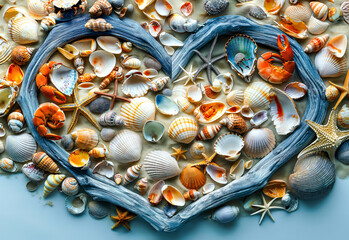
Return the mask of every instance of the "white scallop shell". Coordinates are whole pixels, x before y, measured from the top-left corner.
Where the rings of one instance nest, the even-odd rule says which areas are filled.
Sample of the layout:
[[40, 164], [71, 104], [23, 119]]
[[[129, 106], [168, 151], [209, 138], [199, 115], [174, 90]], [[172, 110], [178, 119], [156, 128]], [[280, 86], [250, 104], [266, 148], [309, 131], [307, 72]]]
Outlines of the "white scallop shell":
[[225, 157], [226, 160], [230, 161], [234, 161], [238, 159], [244, 146], [244, 141], [241, 136], [237, 135], [233, 133], [227, 133], [222, 135], [218, 138], [214, 144], [214, 149], [216, 153], [220, 155]]
[[227, 95], [226, 100], [227, 104], [230, 106], [242, 106], [244, 99], [244, 91], [240, 90], [233, 90]]
[[327, 22], [322, 21], [318, 19], [313, 16], [311, 16], [308, 23], [308, 31], [312, 34], [316, 35], [321, 34], [325, 32], [329, 26], [329, 23]]
[[33, 19], [29, 17], [26, 17], [21, 14], [19, 14], [12, 18], [11, 18], [8, 24], [9, 33], [11, 37], [12, 40], [19, 44], [28, 44], [37, 42], [39, 38], [38, 39], [39, 24]]
[[339, 34], [332, 38], [331, 38], [327, 44], [327, 47], [330, 52], [335, 56], [339, 58], [342, 58], [345, 54], [347, 47], [347, 35], [345, 34]]
[[315, 66], [319, 73], [321, 77], [337, 77], [343, 75], [347, 70], [347, 61], [345, 57], [339, 58], [331, 54], [331, 53], [326, 46], [316, 54], [315, 59]]
[[92, 52], [89, 57], [89, 61], [91, 65], [93, 68], [94, 72], [97, 76], [98, 77], [105, 77], [110, 74], [115, 67], [116, 63], [116, 59], [114, 55], [112, 53], [102, 50]]
[[176, 100], [177, 104], [181, 110], [182, 111], [188, 114], [192, 114], [194, 112], [195, 108], [195, 106], [194, 105], [190, 103], [188, 99], [184, 97], [178, 97]]
[[271, 85], [268, 84], [264, 82], [253, 82], [245, 89], [244, 94], [244, 98], [243, 105], [246, 105], [250, 107], [253, 111], [253, 112], [257, 112], [261, 110], [267, 109], [269, 106], [269, 90], [271, 89]]
[[11, 135], [6, 138], [6, 142], [5, 149], [6, 152], [9, 156], [9, 158], [16, 162], [26, 162], [30, 160], [37, 149], [37, 145], [35, 140], [32, 136], [32, 135], [27, 133], [23, 133], [19, 135]]
[[141, 97], [147, 94], [148, 91], [150, 87], [149, 85], [150, 81], [149, 79], [140, 74], [131, 74], [131, 76], [124, 80], [121, 89], [124, 94], [133, 98], [136, 97]]
[[244, 147], [244, 151], [249, 157], [256, 158], [261, 158], [265, 156], [269, 153], [271, 152], [275, 145], [275, 137], [273, 133], [270, 129], [264, 128], [254, 128], [248, 132], [244, 137], [245, 146]]
[[45, 4], [46, 6], [45, 1], [41, 0], [29, 0], [27, 1], [28, 11], [33, 18], [37, 20], [41, 20], [46, 16], [48, 15], [48, 12], [46, 11]]
[[177, 142], [187, 144], [194, 140], [198, 133], [198, 129], [199, 129], [198, 125], [194, 119], [187, 117], [179, 117], [172, 121], [172, 122], [169, 127], [168, 132], [169, 135], [171, 139]]
[[128, 163], [137, 161], [140, 159], [142, 150], [142, 140], [140, 136], [136, 133], [132, 131], [128, 130], [125, 129], [118, 132], [112, 141], [110, 142], [109, 147], [109, 158], [116, 161], [120, 163]]
[[113, 54], [121, 54], [122, 52], [121, 43], [118, 38], [111, 36], [99, 36], [101, 37], [97, 37], [96, 41], [101, 48], [106, 51]]

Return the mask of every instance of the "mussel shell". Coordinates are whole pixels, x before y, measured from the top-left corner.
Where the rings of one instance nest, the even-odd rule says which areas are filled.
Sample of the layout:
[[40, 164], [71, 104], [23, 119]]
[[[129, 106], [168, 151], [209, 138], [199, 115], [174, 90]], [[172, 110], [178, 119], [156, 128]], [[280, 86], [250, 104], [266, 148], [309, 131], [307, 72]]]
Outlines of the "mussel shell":
[[90, 201], [88, 204], [88, 211], [91, 216], [97, 219], [102, 219], [109, 215], [110, 211], [110, 205], [108, 202], [96, 201]]

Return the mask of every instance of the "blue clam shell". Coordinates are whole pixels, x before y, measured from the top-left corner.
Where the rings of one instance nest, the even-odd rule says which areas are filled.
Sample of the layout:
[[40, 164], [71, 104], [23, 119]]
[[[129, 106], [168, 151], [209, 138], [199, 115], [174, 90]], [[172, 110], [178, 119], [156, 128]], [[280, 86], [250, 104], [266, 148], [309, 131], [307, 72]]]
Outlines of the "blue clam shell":
[[[247, 82], [250, 82], [252, 76], [255, 70], [257, 59], [257, 45], [253, 39], [247, 35], [241, 34], [236, 34], [231, 37], [226, 44], [225, 47], [226, 60], [237, 74]], [[244, 55], [243, 59], [240, 58], [241, 61], [237, 61], [238, 57]], [[240, 55], [236, 55], [240, 53]]]

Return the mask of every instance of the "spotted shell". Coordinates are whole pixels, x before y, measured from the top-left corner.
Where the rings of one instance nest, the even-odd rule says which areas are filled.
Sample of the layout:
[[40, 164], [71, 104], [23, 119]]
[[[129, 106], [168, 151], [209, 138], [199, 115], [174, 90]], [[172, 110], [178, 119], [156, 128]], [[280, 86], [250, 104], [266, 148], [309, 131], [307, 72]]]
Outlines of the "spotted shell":
[[340, 111], [339, 112], [337, 116], [337, 121], [339, 126], [343, 128], [348, 129], [349, 127], [349, 106], [348, 108], [347, 104], [344, 104]]
[[75, 146], [78, 148], [85, 150], [90, 150], [97, 146], [98, 142], [98, 135], [94, 130], [90, 129], [83, 129], [76, 131], [71, 134], [72, 137], [75, 142]]
[[177, 117], [170, 125], [168, 131], [170, 138], [177, 142], [187, 144], [194, 140], [197, 135], [199, 127], [195, 120], [191, 118], [187, 117]]
[[16, 64], [18, 65], [22, 65], [26, 64], [29, 60], [34, 50], [34, 48], [28, 48], [24, 46], [17, 46], [12, 50], [11, 57], [11, 61]]
[[331, 85], [327, 87], [326, 90], [325, 94], [328, 101], [331, 102], [335, 101], [338, 98], [339, 94], [339, 90], [334, 86]]
[[270, 129], [264, 128], [254, 128], [248, 132], [244, 137], [245, 147], [244, 145], [244, 150], [246, 154], [250, 157], [255, 158], [261, 158], [265, 156], [269, 153], [271, 152], [275, 145], [275, 138], [274, 134]]
[[62, 187], [62, 192], [69, 196], [71, 196], [76, 195], [79, 191], [79, 185], [76, 179], [72, 177], [68, 177], [67, 179], [66, 177], [62, 183], [61, 189]]

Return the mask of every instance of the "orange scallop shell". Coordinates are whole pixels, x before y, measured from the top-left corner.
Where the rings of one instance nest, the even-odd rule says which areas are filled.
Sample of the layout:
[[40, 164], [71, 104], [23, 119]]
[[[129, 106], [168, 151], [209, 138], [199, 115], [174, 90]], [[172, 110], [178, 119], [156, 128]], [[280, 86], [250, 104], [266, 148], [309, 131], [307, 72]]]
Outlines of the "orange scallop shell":
[[203, 172], [200, 168], [201, 167], [193, 166], [190, 164], [188, 164], [182, 171], [180, 175], [180, 180], [183, 186], [187, 188], [188, 189], [193, 189], [197, 190], [203, 186], [206, 182], [206, 178], [204, 173]]

